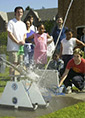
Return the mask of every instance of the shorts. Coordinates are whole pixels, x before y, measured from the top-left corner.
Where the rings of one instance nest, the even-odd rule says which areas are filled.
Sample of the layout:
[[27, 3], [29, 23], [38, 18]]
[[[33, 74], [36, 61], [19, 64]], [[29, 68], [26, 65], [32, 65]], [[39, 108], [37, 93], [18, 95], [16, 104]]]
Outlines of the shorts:
[[18, 52], [12, 51], [7, 53], [9, 53], [9, 62], [13, 63], [13, 64], [17, 63], [21, 63], [23, 60], [23, 55], [18, 55]]

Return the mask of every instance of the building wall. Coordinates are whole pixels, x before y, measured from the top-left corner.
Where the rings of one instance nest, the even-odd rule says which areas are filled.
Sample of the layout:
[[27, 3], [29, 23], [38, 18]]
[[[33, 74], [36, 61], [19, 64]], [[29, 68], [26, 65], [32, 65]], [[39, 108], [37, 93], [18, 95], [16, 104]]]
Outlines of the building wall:
[[[70, 28], [74, 30], [74, 36], [78, 36], [77, 35], [76, 27], [79, 26], [85, 25], [85, 0], [74, 0], [68, 15], [67, 20], [65, 25]], [[58, 14], [60, 14], [64, 19], [65, 17], [65, 15], [67, 11], [69, 5], [71, 1], [72, 0], [58, 0]]]

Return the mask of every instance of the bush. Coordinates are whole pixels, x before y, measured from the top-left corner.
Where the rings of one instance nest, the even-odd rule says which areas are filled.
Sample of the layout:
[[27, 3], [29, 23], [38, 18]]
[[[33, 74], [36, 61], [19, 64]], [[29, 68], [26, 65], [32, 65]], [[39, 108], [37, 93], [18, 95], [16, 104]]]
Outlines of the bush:
[[0, 54], [6, 53], [4, 54], [6, 54], [7, 41], [7, 32], [1, 32], [0, 35]]
[[5, 45], [7, 45], [7, 32], [1, 32], [0, 35], [0, 46]]
[[50, 34], [54, 25], [54, 21], [47, 20], [49, 21], [45, 21], [44, 23], [46, 31], [47, 32]]

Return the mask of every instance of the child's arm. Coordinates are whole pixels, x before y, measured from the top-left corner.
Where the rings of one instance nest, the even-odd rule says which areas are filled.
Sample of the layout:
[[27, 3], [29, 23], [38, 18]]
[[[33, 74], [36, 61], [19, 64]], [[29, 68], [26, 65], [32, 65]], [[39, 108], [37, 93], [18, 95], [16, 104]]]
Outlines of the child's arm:
[[85, 43], [84, 43], [81, 41], [77, 39], [76, 38], [76, 42], [77, 46], [74, 48], [80, 48], [85, 47]]
[[53, 41], [53, 37], [48, 34], [47, 35], [47, 40], [48, 38], [47, 44], [49, 44]]
[[35, 43], [31, 40], [34, 39], [34, 34], [31, 35], [31, 36], [27, 38], [27, 36], [24, 37], [24, 40], [28, 41], [29, 43], [33, 43], [33, 44]]

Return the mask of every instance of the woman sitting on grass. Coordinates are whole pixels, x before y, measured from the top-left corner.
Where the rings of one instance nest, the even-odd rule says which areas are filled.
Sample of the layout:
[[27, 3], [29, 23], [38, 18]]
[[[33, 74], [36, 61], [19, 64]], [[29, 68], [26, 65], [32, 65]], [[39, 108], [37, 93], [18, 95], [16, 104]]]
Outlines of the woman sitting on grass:
[[[59, 86], [60, 87], [64, 81], [64, 85], [67, 87], [65, 88], [70, 87], [71, 88], [72, 84], [72, 83], [81, 91], [84, 87], [84, 81], [85, 67], [85, 59], [82, 58], [82, 50], [78, 48], [76, 48], [73, 53], [73, 57], [68, 63], [64, 73], [61, 78], [61, 80]], [[71, 93], [71, 89], [70, 90]]]

